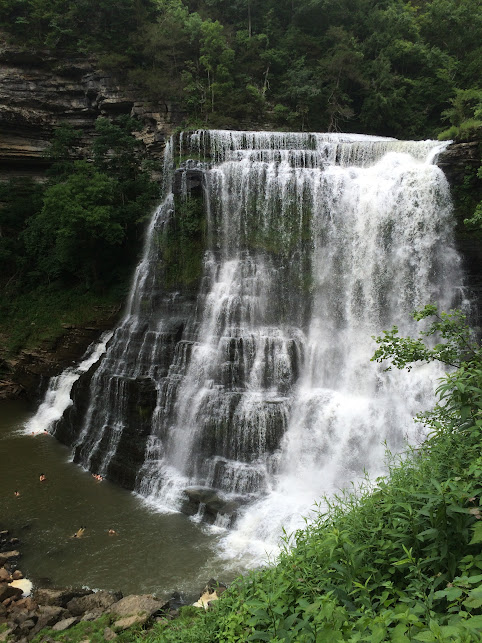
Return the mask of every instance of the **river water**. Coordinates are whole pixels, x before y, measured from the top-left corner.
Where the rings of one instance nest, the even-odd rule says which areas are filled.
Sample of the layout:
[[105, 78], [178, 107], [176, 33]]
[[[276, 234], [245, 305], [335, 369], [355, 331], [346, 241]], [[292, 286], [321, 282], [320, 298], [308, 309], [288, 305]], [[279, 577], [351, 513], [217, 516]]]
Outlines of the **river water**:
[[[26, 435], [23, 426], [33, 413], [22, 402], [1, 402], [0, 407], [0, 487], [1, 493], [0, 528], [7, 528], [22, 541], [20, 547], [22, 555], [18, 568], [37, 585], [76, 586], [113, 590], [121, 589], [124, 593], [153, 593], [166, 598], [173, 591], [179, 591], [187, 600], [196, 599], [208, 579], [212, 577], [229, 582], [236, 574], [236, 566], [229, 568], [214, 554], [219, 535], [208, 528], [194, 523], [182, 514], [163, 514], [152, 509], [139, 497], [106, 481], [98, 482], [87, 472], [70, 461], [70, 450], [49, 435]], [[72, 538], [73, 532], [85, 525], [85, 535], [81, 538]], [[48, 480], [40, 482], [38, 476], [44, 472]], [[118, 535], [108, 536], [108, 529], [114, 529]]]

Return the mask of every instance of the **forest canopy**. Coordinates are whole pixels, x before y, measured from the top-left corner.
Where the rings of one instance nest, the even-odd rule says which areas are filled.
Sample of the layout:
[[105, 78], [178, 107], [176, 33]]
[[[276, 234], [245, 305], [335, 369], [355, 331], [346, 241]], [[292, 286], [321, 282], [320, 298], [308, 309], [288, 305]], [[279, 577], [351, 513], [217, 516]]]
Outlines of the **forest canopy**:
[[28, 46], [95, 54], [100, 63], [136, 85], [150, 98], [177, 101], [187, 111], [189, 123], [233, 127], [246, 123], [267, 122], [279, 128], [292, 129], [366, 132], [407, 138], [432, 136], [447, 128], [453, 133], [465, 122], [469, 130], [480, 126], [482, 105], [480, 71], [482, 64], [482, 14], [478, 0], [256, 0], [46, 0], [3, 0], [0, 9], [0, 26]]

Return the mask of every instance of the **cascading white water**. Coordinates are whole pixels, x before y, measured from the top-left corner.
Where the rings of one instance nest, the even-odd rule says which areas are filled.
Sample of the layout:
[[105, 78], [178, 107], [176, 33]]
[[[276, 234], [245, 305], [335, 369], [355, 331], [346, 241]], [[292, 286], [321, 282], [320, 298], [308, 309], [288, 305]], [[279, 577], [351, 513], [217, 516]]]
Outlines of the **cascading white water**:
[[[138, 437], [142, 456], [135, 483], [136, 491], [157, 506], [169, 511], [180, 509], [197, 491], [200, 516], [210, 492], [219, 513], [218, 524], [227, 524], [227, 513], [237, 506], [238, 520], [223, 544], [230, 555], [251, 551], [256, 560], [275, 544], [283, 526], [289, 531], [300, 526], [316, 500], [359, 478], [365, 469], [375, 476], [383, 470], [384, 443], [395, 450], [422, 437], [412, 415], [433, 401], [433, 380], [441, 374], [433, 364], [405, 373], [386, 373], [369, 359], [375, 350], [371, 336], [396, 323], [404, 333], [414, 329], [409, 320], [411, 310], [432, 301], [448, 309], [461, 282], [459, 259], [452, 246], [452, 226], [448, 185], [433, 160], [446, 144], [432, 141], [410, 142], [354, 135], [202, 131], [184, 137], [180, 146], [199, 160], [192, 164], [203, 177], [206, 223], [206, 248], [196, 303], [189, 308], [176, 288], [165, 288], [166, 261], [159, 259], [168, 243], [167, 228], [184, 215], [170, 190], [149, 227], [143, 258], [137, 269], [126, 313], [90, 383], [90, 404], [74, 444], [78, 461], [107, 476], [115, 469], [123, 439], [134, 447]], [[156, 399], [137, 434], [133, 428], [132, 397], [139, 388]], [[166, 154], [166, 177], [172, 161], [171, 147]], [[180, 321], [180, 307], [187, 317]]]
[[112, 336], [112, 332], [108, 331], [103, 333], [98, 341], [90, 345], [80, 362], [76, 365], [68, 368], [59, 375], [51, 378], [44, 398], [35, 415], [26, 422], [24, 428], [25, 432], [29, 434], [37, 434], [45, 431], [50, 432], [57, 421], [61, 418], [65, 411], [72, 403], [70, 395], [74, 383], [96, 363], [105, 352], [107, 343]]

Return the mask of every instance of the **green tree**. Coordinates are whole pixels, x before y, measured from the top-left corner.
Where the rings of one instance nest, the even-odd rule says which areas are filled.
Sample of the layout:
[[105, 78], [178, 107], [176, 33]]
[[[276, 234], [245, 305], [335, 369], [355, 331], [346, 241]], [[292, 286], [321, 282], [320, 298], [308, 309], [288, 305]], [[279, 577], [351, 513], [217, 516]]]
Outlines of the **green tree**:
[[51, 177], [53, 181], [60, 180], [64, 177], [68, 176], [72, 170], [74, 160], [79, 157], [80, 153], [78, 146], [82, 135], [81, 131], [76, 129], [70, 125], [62, 124], [54, 130], [50, 145], [47, 151], [47, 157], [52, 163], [51, 167], [47, 170], [47, 175]]
[[20, 236], [24, 240], [31, 273], [39, 278], [60, 279], [72, 282], [79, 280], [89, 287], [94, 284], [99, 287], [110, 282], [121, 265], [128, 269], [130, 260], [135, 258], [135, 240], [139, 224], [149, 215], [151, 204], [158, 194], [157, 184], [151, 180], [148, 170], [143, 168], [143, 152], [132, 133], [139, 124], [129, 117], [122, 117], [115, 123], [103, 117], [96, 121], [96, 136], [91, 150], [84, 150], [94, 161], [73, 160], [80, 155], [79, 132], [69, 127], [60, 127], [54, 134], [48, 156], [54, 161], [49, 171], [50, 179], [44, 193], [40, 211], [27, 219], [25, 232]]
[[354, 36], [341, 27], [331, 27], [326, 34], [326, 39], [330, 44], [324, 56], [320, 61], [318, 67], [321, 77], [322, 91], [325, 97], [324, 109], [326, 114], [328, 131], [340, 131], [345, 122], [354, 118], [353, 103], [353, 97], [356, 96], [356, 91], [366, 83], [363, 72], [363, 54]]
[[217, 98], [224, 97], [231, 89], [233, 85], [233, 80], [231, 72], [234, 61], [234, 51], [228, 44], [224, 31], [224, 26], [217, 20], [215, 21], [204, 21], [201, 26], [200, 59], [201, 66], [205, 69], [207, 76], [208, 93], [210, 97], [210, 103], [211, 111], [214, 112], [216, 101]]
[[28, 220], [39, 212], [42, 206], [42, 186], [28, 179], [11, 179], [5, 183], [0, 183], [0, 283], [4, 286], [8, 284], [13, 280], [19, 279], [26, 267], [25, 247], [23, 241], [22, 234]]
[[100, 269], [109, 255], [109, 247], [119, 245], [124, 237], [124, 230], [118, 218], [118, 212], [115, 206], [117, 184], [115, 180], [99, 172], [90, 164], [85, 161], [76, 161], [73, 168], [74, 172], [63, 181], [50, 186], [45, 191], [42, 210], [38, 215], [29, 220], [25, 234], [25, 240], [27, 251], [36, 262], [38, 269], [50, 279], [68, 276], [74, 276], [83, 280], [87, 285], [99, 281]]
[[424, 414], [425, 421], [435, 430], [438, 426], [451, 426], [460, 430], [482, 422], [482, 349], [467, 324], [466, 316], [460, 310], [453, 310], [448, 313], [439, 313], [435, 305], [426, 305], [423, 309], [414, 312], [413, 316], [416, 321], [433, 319], [426, 329], [421, 331], [418, 337], [400, 337], [396, 325], [389, 331], [384, 331], [383, 336], [373, 337], [379, 346], [371, 361], [383, 362], [388, 361], [389, 365], [387, 370], [394, 366], [399, 369], [411, 369], [414, 363], [419, 362], [425, 363], [436, 361], [454, 369], [442, 379], [437, 391], [440, 401], [433, 411]]
[[[480, 235], [482, 232], [482, 199], [475, 207], [475, 209], [471, 217], [465, 219], [464, 222], [465, 226], [470, 230], [477, 231]], [[480, 185], [482, 181], [482, 166], [480, 166], [477, 172], [477, 176], [479, 187], [479, 194], [481, 189]]]

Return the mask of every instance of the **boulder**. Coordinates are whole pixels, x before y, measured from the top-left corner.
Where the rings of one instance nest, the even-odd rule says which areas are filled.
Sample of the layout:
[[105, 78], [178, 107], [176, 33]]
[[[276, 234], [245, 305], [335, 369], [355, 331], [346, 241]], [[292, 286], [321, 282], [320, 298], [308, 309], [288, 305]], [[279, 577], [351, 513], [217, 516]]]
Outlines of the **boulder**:
[[12, 551], [2, 552], [0, 554], [0, 567], [3, 567], [7, 562], [17, 558], [21, 555], [20, 554], [17, 550], [10, 550]]
[[52, 605], [40, 605], [38, 609], [38, 620], [32, 631], [33, 635], [37, 634], [42, 629], [53, 626], [56, 622], [68, 616], [68, 612], [61, 607]]
[[3, 582], [9, 582], [11, 579], [10, 573], [3, 567], [1, 567], [0, 570], [0, 583]]
[[66, 618], [59, 621], [52, 627], [52, 630], [59, 632], [64, 631], [68, 629], [79, 622], [79, 618], [74, 616], [75, 617]]
[[74, 598], [81, 597], [92, 594], [92, 590], [76, 589], [65, 588], [61, 589], [51, 588], [38, 588], [34, 594], [34, 598], [39, 605], [44, 605], [64, 607]]
[[34, 599], [30, 597], [20, 599], [16, 604], [16, 608], [23, 609], [29, 611], [34, 611], [38, 608], [38, 604]]
[[214, 523], [218, 515], [227, 516], [230, 522], [234, 520], [236, 513], [240, 506], [247, 503], [248, 499], [240, 496], [236, 497], [232, 496], [226, 497], [220, 492], [209, 487], [192, 486], [185, 489], [183, 502], [181, 506], [181, 512], [189, 516], [195, 515], [203, 505], [204, 509], [204, 520], [209, 523]]
[[111, 606], [109, 611], [115, 616], [122, 617], [143, 615], [146, 614], [148, 618], [168, 605], [168, 602], [161, 600], [150, 595], [129, 595]]
[[101, 617], [104, 613], [102, 609], [98, 609], [88, 612], [82, 616], [81, 621], [93, 621]]
[[[107, 627], [104, 629], [103, 636], [104, 640], [109, 641], [114, 639], [117, 638], [117, 635], [111, 628]], [[83, 643], [85, 642], [80, 642]]]
[[20, 597], [23, 593], [22, 589], [10, 586], [12, 585], [0, 584], [0, 602], [4, 601], [11, 598], [15, 599]]
[[32, 619], [27, 619], [22, 623], [21, 627], [21, 631], [25, 633], [27, 633], [32, 629], [35, 627], [36, 621]]
[[33, 620], [35, 625], [37, 618], [34, 612], [20, 608], [18, 608], [17, 602], [10, 611], [9, 615], [9, 619], [18, 625], [22, 625], [25, 621], [29, 620]]
[[116, 629], [124, 630], [129, 628], [135, 625], [142, 625], [149, 619], [149, 615], [145, 612], [137, 615], [128, 616], [118, 620], [114, 622], [113, 627]]
[[100, 610], [102, 612], [107, 611], [111, 606], [122, 598], [122, 593], [116, 593], [105, 591], [100, 591], [87, 595], [74, 598], [66, 604], [67, 609], [75, 616], [79, 616], [86, 613]]

